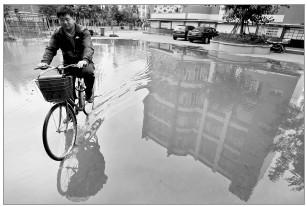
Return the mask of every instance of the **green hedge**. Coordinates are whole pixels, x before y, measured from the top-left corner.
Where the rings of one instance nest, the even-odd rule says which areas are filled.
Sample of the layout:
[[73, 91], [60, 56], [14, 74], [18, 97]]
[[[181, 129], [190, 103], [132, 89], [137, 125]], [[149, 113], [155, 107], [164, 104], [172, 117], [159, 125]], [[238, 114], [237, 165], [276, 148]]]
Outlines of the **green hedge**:
[[213, 38], [213, 40], [227, 42], [243, 44], [260, 45], [266, 45], [266, 40], [265, 36], [259, 36], [251, 34], [246, 34], [242, 35], [238, 34], [220, 33], [219, 34], [219, 35]]

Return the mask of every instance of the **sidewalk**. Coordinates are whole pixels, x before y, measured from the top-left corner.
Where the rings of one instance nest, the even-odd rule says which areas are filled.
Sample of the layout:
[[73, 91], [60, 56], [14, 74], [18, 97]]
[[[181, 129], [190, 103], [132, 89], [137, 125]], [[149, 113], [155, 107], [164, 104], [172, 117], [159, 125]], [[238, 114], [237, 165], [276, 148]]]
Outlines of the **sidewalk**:
[[[120, 37], [109, 37], [109, 33], [110, 34], [114, 33], [111, 31], [107, 31], [104, 36], [93, 36], [93, 39], [128, 39], [139, 40], [156, 42], [173, 44], [189, 46], [196, 46], [204, 48], [206, 50], [210, 50], [210, 44], [192, 43], [188, 41], [185, 41], [182, 39], [173, 40], [172, 36], [168, 35], [148, 34], [142, 32], [144, 31], [126, 31], [121, 30], [113, 32], [119, 36]], [[271, 53], [267, 55], [249, 54], [237, 54], [243, 56], [261, 57], [268, 58], [281, 61], [293, 62], [299, 64], [304, 67], [304, 55], [297, 54], [283, 53]]]

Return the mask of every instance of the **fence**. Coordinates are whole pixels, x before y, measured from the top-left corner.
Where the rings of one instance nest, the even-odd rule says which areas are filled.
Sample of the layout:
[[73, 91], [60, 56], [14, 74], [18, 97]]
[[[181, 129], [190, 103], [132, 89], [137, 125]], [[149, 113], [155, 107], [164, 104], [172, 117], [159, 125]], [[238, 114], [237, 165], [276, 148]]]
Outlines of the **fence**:
[[25, 13], [20, 12], [18, 13], [10, 13], [6, 16], [4, 18], [4, 33], [11, 37], [20, 38], [27, 38], [44, 37], [46, 36], [50, 26], [45, 16], [37, 14]]
[[[10, 11], [3, 17], [4, 23], [4, 37], [23, 38], [44, 38], [50, 35], [53, 30], [58, 26], [58, 22], [56, 21], [56, 17], [50, 18], [49, 19], [45, 16], [41, 14], [36, 13], [24, 12], [16, 12]], [[89, 22], [84, 20], [83, 22], [85, 27], [94, 32], [94, 34], [100, 34], [101, 32], [100, 28], [103, 27], [105, 32], [116, 32], [120, 30], [128, 31], [129, 30], [138, 30], [142, 28], [134, 27], [132, 25], [124, 26], [100, 26], [100, 24], [92, 26], [89, 25]]]

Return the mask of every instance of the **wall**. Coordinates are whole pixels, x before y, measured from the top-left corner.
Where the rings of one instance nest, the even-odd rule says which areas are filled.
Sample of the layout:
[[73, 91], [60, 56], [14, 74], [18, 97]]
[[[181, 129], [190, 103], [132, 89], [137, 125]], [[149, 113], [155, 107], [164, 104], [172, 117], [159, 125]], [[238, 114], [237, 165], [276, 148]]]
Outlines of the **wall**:
[[176, 22], [178, 21], [174, 22], [176, 21], [172, 22], [172, 29], [173, 29], [178, 25], [184, 25], [184, 23], [185, 22], [181, 21]]
[[171, 22], [165, 22], [161, 21], [161, 24], [160, 28], [165, 29], [171, 29]]
[[230, 33], [232, 30], [234, 26], [235, 25], [229, 24], [218, 24], [216, 30], [221, 33]]
[[159, 21], [151, 21], [150, 24], [151, 28], [159, 28]]
[[153, 18], [160, 19], [158, 18], [162, 19], [160, 18], [165, 19], [185, 19], [185, 13], [152, 13], [150, 17]]
[[198, 22], [186, 22], [186, 25], [195, 26], [193, 27], [198, 27]]
[[213, 20], [218, 20], [219, 15], [217, 14], [208, 14], [192, 13], [188, 13], [187, 15], [187, 19], [198, 19]]

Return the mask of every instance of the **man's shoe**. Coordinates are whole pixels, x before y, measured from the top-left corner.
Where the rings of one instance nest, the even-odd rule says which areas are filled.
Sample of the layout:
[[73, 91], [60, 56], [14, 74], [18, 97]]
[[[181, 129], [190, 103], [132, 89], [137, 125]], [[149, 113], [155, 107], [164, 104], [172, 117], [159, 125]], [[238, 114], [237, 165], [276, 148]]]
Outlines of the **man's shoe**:
[[66, 124], [70, 122], [71, 120], [72, 122], [72, 118], [71, 115], [68, 115], [68, 117], [66, 117], [63, 121], [64, 124]]
[[89, 103], [93, 103], [94, 99], [94, 95], [92, 95], [89, 97], [86, 96], [86, 101]]

